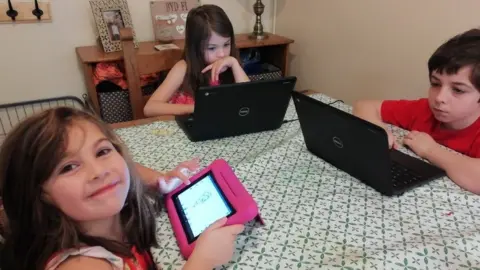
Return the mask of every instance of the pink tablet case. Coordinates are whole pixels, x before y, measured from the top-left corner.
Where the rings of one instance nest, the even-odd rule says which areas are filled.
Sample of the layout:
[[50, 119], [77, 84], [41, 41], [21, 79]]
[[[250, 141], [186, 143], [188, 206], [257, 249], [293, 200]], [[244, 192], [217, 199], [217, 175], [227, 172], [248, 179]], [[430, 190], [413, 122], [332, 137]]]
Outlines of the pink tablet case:
[[[212, 163], [194, 176], [190, 178], [191, 185], [202, 178], [207, 172], [211, 171], [217, 181], [218, 185], [231, 205], [236, 211], [236, 213], [229, 217], [226, 225], [239, 224], [244, 224], [256, 218], [263, 224], [264, 223], [259, 214], [257, 205], [253, 198], [244, 187], [231, 168], [225, 160], [221, 159], [217, 159]], [[189, 245], [187, 237], [176, 209], [172, 198], [175, 194], [183, 190], [186, 186], [183, 184], [167, 195], [165, 199], [169, 217], [174, 232], [182, 255], [187, 260], [193, 250], [195, 245], [195, 241]]]

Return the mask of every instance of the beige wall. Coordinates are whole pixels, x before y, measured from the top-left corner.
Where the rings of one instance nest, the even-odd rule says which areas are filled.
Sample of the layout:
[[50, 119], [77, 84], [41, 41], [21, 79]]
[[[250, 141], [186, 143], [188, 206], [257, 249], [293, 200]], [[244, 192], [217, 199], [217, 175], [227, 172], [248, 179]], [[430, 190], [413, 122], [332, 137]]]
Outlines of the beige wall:
[[367, 0], [358, 1], [346, 0], [278, 0], [276, 26], [276, 33], [287, 36], [295, 40], [295, 44], [291, 46], [291, 74], [299, 77], [297, 89], [314, 89], [349, 102], [359, 98], [411, 98], [423, 96], [428, 88], [429, 83], [426, 63], [432, 52], [444, 41], [455, 34], [480, 25], [480, 0], [449, 1], [427, 0], [416, 1], [412, 0], [401, 1]]
[[[85, 86], [75, 53], [75, 47], [95, 44], [96, 29], [88, 0], [52, 0], [53, 23], [48, 23], [11, 25], [13, 24], [0, 24], [0, 103], [65, 95], [76, 95], [80, 97], [85, 91]], [[253, 4], [255, 0], [202, 0], [201, 3], [216, 4], [224, 8], [231, 20], [237, 33], [252, 31], [254, 23]], [[141, 41], [153, 39], [153, 33], [149, 5], [150, 0], [128, 0], [129, 7], [137, 37]], [[272, 30], [272, 0], [264, 1], [266, 7], [263, 19], [266, 30]]]

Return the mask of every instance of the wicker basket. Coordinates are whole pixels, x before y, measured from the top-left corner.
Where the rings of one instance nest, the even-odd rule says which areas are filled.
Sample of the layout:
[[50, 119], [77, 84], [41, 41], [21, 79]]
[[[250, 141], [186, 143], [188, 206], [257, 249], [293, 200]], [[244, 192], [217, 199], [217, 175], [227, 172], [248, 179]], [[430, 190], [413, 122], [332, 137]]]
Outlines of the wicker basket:
[[248, 76], [252, 81], [261, 80], [270, 80], [277, 79], [283, 77], [282, 71], [277, 67], [273, 65], [266, 63], [262, 63], [264, 64], [259, 64], [254, 67], [250, 67], [250, 73], [249, 71]]

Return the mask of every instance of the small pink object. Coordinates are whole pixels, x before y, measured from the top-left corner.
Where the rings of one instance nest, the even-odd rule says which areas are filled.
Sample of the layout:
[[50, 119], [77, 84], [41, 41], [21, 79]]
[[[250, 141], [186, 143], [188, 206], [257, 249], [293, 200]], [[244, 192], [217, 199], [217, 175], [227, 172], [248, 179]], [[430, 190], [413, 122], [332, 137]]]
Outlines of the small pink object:
[[210, 84], [210, 86], [216, 86], [220, 85], [219, 81], [217, 80], [213, 81], [211, 81]]
[[225, 225], [244, 224], [252, 220], [257, 219], [263, 226], [264, 222], [259, 215], [259, 210], [255, 201], [242, 184], [226, 161], [222, 159], [218, 159], [189, 179], [192, 184], [186, 185], [182, 184], [173, 191], [165, 195], [165, 201], [168, 215], [182, 256], [186, 259], [190, 256], [194, 249], [196, 240], [205, 229], [214, 222], [224, 217], [228, 217]]

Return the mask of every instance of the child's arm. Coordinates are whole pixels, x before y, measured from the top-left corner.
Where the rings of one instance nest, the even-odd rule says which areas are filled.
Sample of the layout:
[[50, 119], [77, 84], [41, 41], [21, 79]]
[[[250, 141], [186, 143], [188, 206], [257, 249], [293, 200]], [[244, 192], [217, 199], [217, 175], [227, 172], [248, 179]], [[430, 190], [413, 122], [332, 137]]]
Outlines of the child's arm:
[[398, 148], [398, 143], [392, 133], [387, 129], [385, 124], [382, 119], [381, 114], [381, 108], [383, 101], [379, 100], [365, 100], [361, 101], [357, 101], [353, 107], [352, 113], [356, 116], [377, 125], [381, 127], [386, 131], [388, 136], [388, 140], [390, 148], [395, 147], [393, 148]]
[[188, 104], [172, 104], [168, 103], [173, 94], [178, 90], [182, 83], [184, 79], [186, 72], [187, 67], [185, 61], [181, 60], [172, 68], [165, 79], [159, 87], [150, 98], [146, 104], [144, 108], [144, 112], [145, 116], [150, 117], [164, 115], [179, 115], [193, 113], [194, 109], [194, 105]]
[[159, 172], [144, 166], [138, 163], [135, 163], [136, 167], [136, 169], [141, 179], [144, 183], [145, 184], [150, 187], [157, 187], [158, 183], [158, 179], [165, 176], [165, 174], [161, 172]]
[[182, 269], [185, 270], [210, 270], [214, 268], [216, 267], [211, 265], [210, 265], [203, 260], [199, 258], [198, 259], [191, 257], [189, 257], [191, 258], [187, 261]]
[[246, 82], [250, 81], [250, 80], [245, 72], [241, 66], [237, 59], [232, 57], [234, 60], [234, 62], [231, 67], [233, 75], [235, 79], [235, 82], [239, 83], [242, 82]]
[[383, 101], [379, 100], [363, 100], [355, 103], [353, 107], [352, 113], [356, 116], [370, 122], [375, 124], [385, 129], [385, 125], [381, 117], [381, 106]]
[[433, 164], [445, 170], [449, 178], [459, 186], [467, 190], [476, 194], [480, 194], [480, 159], [461, 155], [457, 153], [449, 151], [433, 140], [431, 136], [422, 132], [413, 131], [404, 138], [404, 143], [408, 146], [419, 156], [428, 160]]
[[174, 170], [163, 173], [149, 168], [142, 165], [138, 163], [135, 163], [135, 167], [142, 181], [148, 186], [154, 188], [158, 188], [158, 180], [161, 178], [169, 178], [176, 177], [180, 178], [184, 182], [188, 182], [190, 177], [185, 175], [180, 171], [182, 168], [186, 168], [191, 171], [196, 171], [199, 167], [199, 159], [191, 159], [193, 160], [186, 161], [179, 164]]
[[204, 73], [211, 70], [211, 81], [214, 82], [218, 81], [220, 73], [224, 72], [227, 68], [231, 68], [236, 83], [245, 82], [251, 81], [250, 80], [241, 66], [237, 59], [231, 56], [227, 56], [209, 65], [202, 70], [202, 73]]

